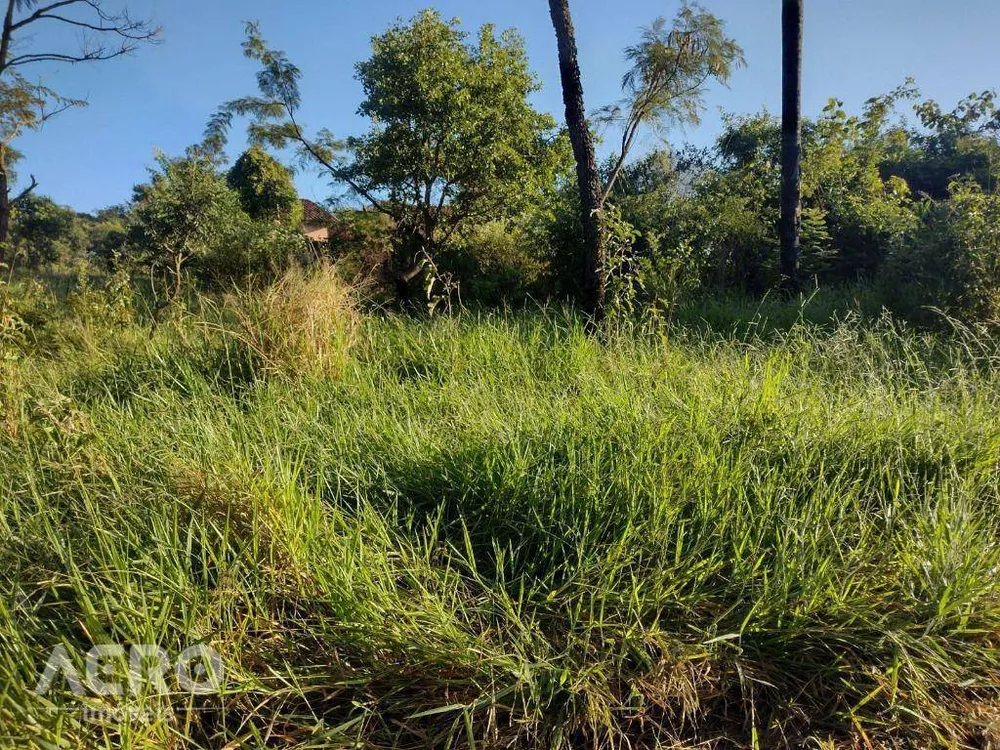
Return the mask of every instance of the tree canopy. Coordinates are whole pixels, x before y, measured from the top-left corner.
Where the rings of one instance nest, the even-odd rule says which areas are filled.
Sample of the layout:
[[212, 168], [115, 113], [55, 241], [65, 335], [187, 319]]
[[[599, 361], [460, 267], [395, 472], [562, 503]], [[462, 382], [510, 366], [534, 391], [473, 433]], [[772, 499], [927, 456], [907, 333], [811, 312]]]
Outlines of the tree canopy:
[[366, 96], [358, 111], [372, 122], [368, 133], [342, 141], [323, 129], [310, 137], [299, 119], [301, 71], [281, 52], [269, 48], [256, 25], [249, 25], [244, 54], [262, 65], [257, 79], [260, 95], [231, 101], [209, 122], [204, 149], [216, 153], [224, 144], [234, 116], [251, 116], [249, 136], [256, 143], [279, 148], [295, 147], [301, 159], [318, 167], [337, 184], [345, 185], [358, 197], [396, 222], [400, 264], [412, 264], [421, 251], [433, 255], [454, 233], [469, 222], [511, 215], [549, 184], [565, 162], [566, 151], [551, 117], [534, 110], [527, 99], [539, 86], [528, 66], [522, 38], [514, 32], [497, 33], [493, 26], [483, 26], [473, 44], [456, 20], [445, 21], [435, 11], [426, 11], [407, 22], [400, 22], [372, 40], [372, 57], [356, 66]]
[[254, 145], [241, 155], [227, 175], [227, 183], [238, 193], [243, 210], [253, 219], [271, 221], [294, 227], [302, 223], [303, 209], [293, 182], [291, 172], [258, 145]]

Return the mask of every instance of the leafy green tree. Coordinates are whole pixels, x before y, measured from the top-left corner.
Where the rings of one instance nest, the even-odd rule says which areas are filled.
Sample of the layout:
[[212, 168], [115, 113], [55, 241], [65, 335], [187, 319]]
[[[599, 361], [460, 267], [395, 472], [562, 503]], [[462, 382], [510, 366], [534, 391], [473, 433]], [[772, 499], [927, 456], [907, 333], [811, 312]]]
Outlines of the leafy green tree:
[[243, 210], [253, 219], [273, 222], [296, 228], [302, 223], [303, 209], [289, 171], [257, 144], [241, 155], [227, 175], [227, 183], [238, 193]]
[[0, 70], [0, 264], [6, 263], [10, 236], [13, 211], [30, 196], [39, 184], [33, 174], [29, 184], [16, 197], [11, 194], [12, 184], [18, 179], [13, 167], [23, 156], [12, 144], [27, 131], [37, 131], [49, 120], [71, 107], [78, 106], [83, 102], [64, 99], [47, 87], [33, 83], [15, 71], [4, 71]]
[[[820, 117], [806, 128], [802, 176], [803, 212], [812, 212], [809, 223], [803, 226], [803, 269], [827, 281], [851, 281], [872, 277], [916, 222], [910, 188], [904, 180], [884, 173], [881, 167], [890, 146], [889, 116], [899, 98], [910, 95], [908, 89], [903, 87], [887, 95], [869, 100], [860, 116], [851, 116], [844, 111], [842, 102], [831, 100]], [[825, 241], [816, 223], [820, 212], [830, 241]]]
[[[886, 172], [906, 180], [913, 192], [926, 195], [936, 200], [950, 199], [952, 182], [959, 176], [971, 176], [986, 192], [995, 191], [1000, 184], [1000, 112], [996, 105], [997, 92], [989, 90], [969, 95], [948, 112], [933, 100], [918, 101], [913, 107], [920, 124], [920, 128], [898, 128], [893, 133], [892, 148], [883, 165]], [[916, 89], [910, 89], [911, 98], [916, 97]]]
[[373, 56], [356, 68], [366, 96], [358, 111], [373, 122], [369, 134], [349, 141], [355, 157], [347, 173], [367, 193], [385, 195], [398, 223], [412, 234], [417, 246], [434, 252], [463, 224], [509, 215], [530, 200], [550, 181], [554, 166], [550, 143], [556, 123], [530, 106], [528, 96], [540, 87], [529, 69], [522, 39], [511, 30], [498, 36], [490, 25], [479, 30], [478, 43], [470, 45], [456, 20], [445, 22], [434, 11], [426, 11], [407, 24], [397, 25], [373, 40]]
[[91, 217], [88, 226], [87, 252], [92, 258], [102, 261], [110, 267], [114, 267], [117, 258], [125, 249], [128, 239], [128, 227], [129, 213], [126, 206], [112, 206], [101, 210]]
[[619, 125], [622, 129], [619, 151], [604, 183], [601, 197], [602, 203], [610, 195], [643, 127], [649, 127], [661, 132], [673, 126], [698, 124], [704, 107], [704, 90], [711, 79], [726, 86], [734, 71], [745, 64], [743, 50], [737, 42], [726, 35], [724, 22], [695, 3], [684, 2], [670, 26], [665, 18], [660, 17], [643, 30], [638, 43], [626, 49], [626, 58], [631, 64], [622, 81], [624, 98], [617, 104], [604, 108], [600, 114], [601, 123]]
[[407, 23], [399, 23], [372, 40], [372, 58], [359, 64], [356, 72], [366, 95], [359, 112], [372, 120], [368, 134], [342, 142], [323, 130], [312, 139], [298, 120], [300, 71], [280, 52], [269, 49], [255, 26], [250, 26], [244, 53], [262, 65], [258, 80], [261, 95], [229, 102], [209, 124], [205, 149], [218, 150], [235, 115], [252, 115], [251, 140], [278, 147], [295, 146], [304, 157], [396, 223], [400, 290], [405, 293], [421, 271], [420, 257], [431, 259], [463, 226], [511, 214], [530, 201], [538, 189], [552, 181], [560, 150], [553, 148], [555, 121], [532, 108], [527, 97], [539, 87], [528, 67], [523, 42], [514, 31], [497, 35], [493, 27], [484, 26], [473, 44], [455, 21], [445, 21], [434, 11], [426, 11]]
[[[0, 29], [0, 264], [5, 261], [12, 209], [38, 185], [33, 176], [29, 186], [17, 196], [11, 197], [11, 187], [15, 179], [12, 169], [19, 156], [12, 143], [26, 131], [37, 130], [56, 115], [84, 102], [61, 96], [50, 88], [30, 79], [22, 72], [38, 64], [51, 63], [78, 63], [104, 61], [129, 54], [141, 44], [157, 39], [158, 31], [143, 21], [132, 18], [126, 10], [110, 11], [101, 0], [2, 0], [0, 7], [3, 19]], [[61, 46], [58, 40], [76, 38], [77, 46]]]
[[185, 272], [190, 268], [200, 280], [210, 285], [223, 286], [251, 279], [272, 277], [305, 253], [306, 239], [297, 228], [265, 218], [254, 220], [242, 208], [238, 193], [228, 185], [225, 177], [218, 172], [216, 162], [202, 154], [190, 152], [185, 157], [173, 159], [159, 156], [149, 183], [136, 188], [128, 229], [128, 247], [133, 258], [149, 263], [153, 273], [162, 272], [168, 280], [166, 302], [175, 302], [179, 297]]
[[148, 261], [153, 269], [164, 273], [169, 280], [167, 299], [172, 302], [179, 298], [185, 269], [190, 261], [208, 255], [218, 243], [233, 235], [234, 226], [244, 217], [236, 192], [231, 190], [210, 160], [197, 156], [172, 159], [160, 154], [156, 167], [150, 170], [152, 181], [136, 188], [129, 232], [130, 244], [136, 254]]
[[82, 257], [86, 247], [86, 230], [83, 223], [71, 208], [58, 205], [48, 197], [29, 195], [18, 203], [14, 216], [10, 240], [18, 255], [23, 257], [30, 267], [37, 268], [42, 265], [66, 261], [75, 256]]

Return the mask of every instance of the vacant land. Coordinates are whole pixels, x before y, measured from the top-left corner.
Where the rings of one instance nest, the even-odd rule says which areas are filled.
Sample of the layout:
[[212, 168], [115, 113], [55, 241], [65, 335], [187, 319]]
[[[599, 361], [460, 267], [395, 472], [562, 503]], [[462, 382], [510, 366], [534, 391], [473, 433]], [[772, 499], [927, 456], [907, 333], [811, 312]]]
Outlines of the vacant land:
[[[18, 747], [893, 747], [992, 747], [998, 741], [1000, 653], [1000, 344], [967, 331], [917, 334], [883, 317], [774, 326], [762, 317], [720, 329], [697, 321], [706, 311], [683, 311], [671, 329], [629, 327], [588, 338], [575, 318], [556, 309], [423, 320], [356, 311], [344, 290], [299, 277], [288, 291], [201, 305], [154, 325], [121, 313], [103, 292], [85, 291], [60, 301], [44, 290], [17, 290], [20, 322], [4, 327], [0, 423], [0, 741]], [[199, 642], [222, 654], [226, 678], [218, 695], [74, 696], [63, 679], [44, 697], [32, 692], [53, 647], [62, 642], [78, 665], [93, 644], [158, 644], [173, 655]], [[129, 721], [84, 721], [82, 707], [173, 708]], [[776, 305], [769, 313], [794, 320], [797, 310]]]

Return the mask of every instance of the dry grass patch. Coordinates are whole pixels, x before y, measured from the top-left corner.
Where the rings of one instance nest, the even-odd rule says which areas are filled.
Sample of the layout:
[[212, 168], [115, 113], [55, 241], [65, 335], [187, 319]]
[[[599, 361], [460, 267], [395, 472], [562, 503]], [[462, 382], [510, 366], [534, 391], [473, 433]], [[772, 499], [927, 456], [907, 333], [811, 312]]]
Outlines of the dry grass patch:
[[350, 350], [357, 339], [361, 321], [357, 306], [356, 290], [340, 278], [333, 266], [326, 265], [312, 271], [294, 268], [285, 273], [279, 280], [261, 292], [237, 292], [226, 296], [225, 304], [236, 320], [238, 339], [266, 370], [293, 376], [310, 374], [315, 375], [338, 376], [347, 364]]

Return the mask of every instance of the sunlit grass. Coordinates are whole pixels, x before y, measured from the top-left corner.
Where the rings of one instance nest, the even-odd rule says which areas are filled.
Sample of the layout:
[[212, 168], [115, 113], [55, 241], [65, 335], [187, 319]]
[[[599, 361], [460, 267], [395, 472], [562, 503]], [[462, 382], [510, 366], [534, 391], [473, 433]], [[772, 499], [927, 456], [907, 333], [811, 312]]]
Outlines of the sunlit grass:
[[[916, 334], [885, 319], [800, 324], [733, 328], [697, 324], [693, 310], [666, 336], [624, 331], [589, 339], [572, 316], [556, 310], [423, 321], [368, 315], [345, 342], [334, 369], [284, 368], [246, 344], [249, 319], [231, 320], [225, 308], [124, 328], [59, 314], [10, 351], [0, 392], [0, 735], [11, 747], [692, 747], [700, 743], [722, 747], [984, 747], [997, 740], [1000, 612], [999, 347], [968, 333]], [[73, 654], [107, 643], [158, 643], [173, 654], [201, 641], [223, 653], [228, 674], [222, 695], [176, 698], [172, 717], [105, 726], [81, 724], [67, 688], [41, 699], [31, 692], [54, 644], [66, 643]]]

